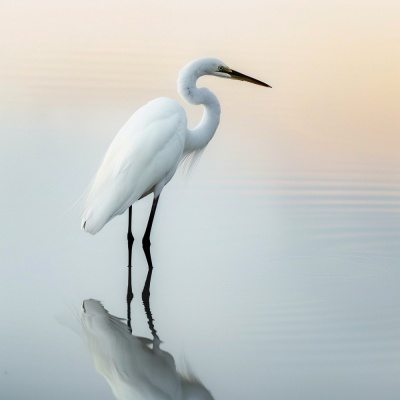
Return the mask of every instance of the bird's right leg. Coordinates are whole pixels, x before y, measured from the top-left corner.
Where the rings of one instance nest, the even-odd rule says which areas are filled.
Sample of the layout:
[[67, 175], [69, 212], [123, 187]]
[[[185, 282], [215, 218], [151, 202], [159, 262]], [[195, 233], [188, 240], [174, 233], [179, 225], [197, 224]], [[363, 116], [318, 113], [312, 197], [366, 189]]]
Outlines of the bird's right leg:
[[134, 239], [132, 232], [131, 225], [132, 227], [132, 206], [129, 207], [128, 226], [127, 240], [128, 242], [128, 267], [130, 267], [132, 266], [131, 262], [132, 258], [132, 250]]
[[150, 236], [153, 223], [155, 214], [157, 207], [160, 195], [156, 196], [158, 197], [154, 197], [150, 214], [147, 226], [142, 240], [143, 248], [150, 248], [151, 243], [150, 242]]
[[128, 326], [131, 330], [130, 322], [131, 322], [130, 308], [130, 304], [133, 298], [132, 283], [131, 275], [132, 263], [132, 250], [134, 239], [131, 228], [132, 214], [132, 206], [130, 206], [129, 209], [128, 231], [127, 235], [128, 247], [128, 277], [127, 300], [127, 318]]

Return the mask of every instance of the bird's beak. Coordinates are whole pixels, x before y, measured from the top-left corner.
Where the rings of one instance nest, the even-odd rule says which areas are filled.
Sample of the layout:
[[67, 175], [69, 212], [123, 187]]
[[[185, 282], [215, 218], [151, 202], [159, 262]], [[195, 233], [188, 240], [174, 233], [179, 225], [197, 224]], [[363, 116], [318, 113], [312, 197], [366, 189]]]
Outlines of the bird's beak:
[[271, 86], [263, 82], [243, 74], [239, 72], [234, 70], [231, 70], [227, 73], [229, 73], [232, 79], [244, 81], [248, 82], [265, 87], [267, 87], [271, 88]]

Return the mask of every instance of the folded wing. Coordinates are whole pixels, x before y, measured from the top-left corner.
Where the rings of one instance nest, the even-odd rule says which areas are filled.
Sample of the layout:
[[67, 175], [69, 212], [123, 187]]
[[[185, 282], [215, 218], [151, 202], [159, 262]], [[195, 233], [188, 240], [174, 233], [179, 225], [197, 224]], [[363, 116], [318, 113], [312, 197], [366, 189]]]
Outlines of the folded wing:
[[94, 179], [85, 203], [82, 225], [85, 230], [93, 234], [97, 233], [109, 220], [122, 213], [137, 200], [153, 192], [157, 197], [164, 186], [172, 177], [182, 157], [184, 147], [187, 128], [186, 114], [181, 106], [173, 100], [165, 98], [161, 98], [152, 101], [137, 111], [120, 130], [109, 147], [101, 165]]

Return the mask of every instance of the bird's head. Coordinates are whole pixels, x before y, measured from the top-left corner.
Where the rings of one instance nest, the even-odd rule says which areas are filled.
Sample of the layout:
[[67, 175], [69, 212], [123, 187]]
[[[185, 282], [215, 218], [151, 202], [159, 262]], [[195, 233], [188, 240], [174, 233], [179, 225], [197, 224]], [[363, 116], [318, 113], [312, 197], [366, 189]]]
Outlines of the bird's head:
[[193, 65], [197, 64], [199, 76], [204, 75], [211, 75], [223, 78], [245, 81], [251, 83], [262, 86], [271, 88], [271, 86], [263, 82], [241, 73], [237, 71], [230, 68], [230, 67], [220, 60], [215, 58], [203, 58], [190, 63]]

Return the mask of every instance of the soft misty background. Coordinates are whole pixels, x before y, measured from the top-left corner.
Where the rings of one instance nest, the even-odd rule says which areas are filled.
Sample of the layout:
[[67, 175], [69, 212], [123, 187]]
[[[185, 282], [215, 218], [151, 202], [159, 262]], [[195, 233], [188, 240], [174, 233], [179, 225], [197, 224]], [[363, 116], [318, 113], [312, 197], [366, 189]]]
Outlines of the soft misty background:
[[[216, 92], [223, 106], [220, 128], [191, 176], [179, 172], [162, 194], [153, 232], [153, 274], [151, 303], [155, 326], [165, 349], [173, 355], [178, 366], [188, 363], [217, 399], [398, 399], [400, 391], [400, 266], [399, 262], [400, 222], [400, 79], [400, 2], [387, 0], [317, 1], [102, 1], [0, 1], [0, 171], [1, 175], [0, 334], [0, 399], [113, 399], [104, 379], [95, 372], [82, 339], [58, 321], [78, 316], [82, 299], [99, 299], [112, 314], [125, 317], [127, 215], [115, 219], [93, 238], [80, 230], [81, 198], [112, 138], [134, 110], [156, 96], [178, 97], [174, 84], [181, 66], [199, 56], [216, 56], [237, 70], [271, 84], [272, 89], [207, 77], [200, 82]], [[139, 240], [134, 243], [134, 273], [133, 332], [150, 338], [140, 296], [147, 269]], [[141, 239], [150, 206], [150, 197], [134, 206], [134, 235]], [[202, 110], [187, 106], [191, 125], [197, 124]]]

